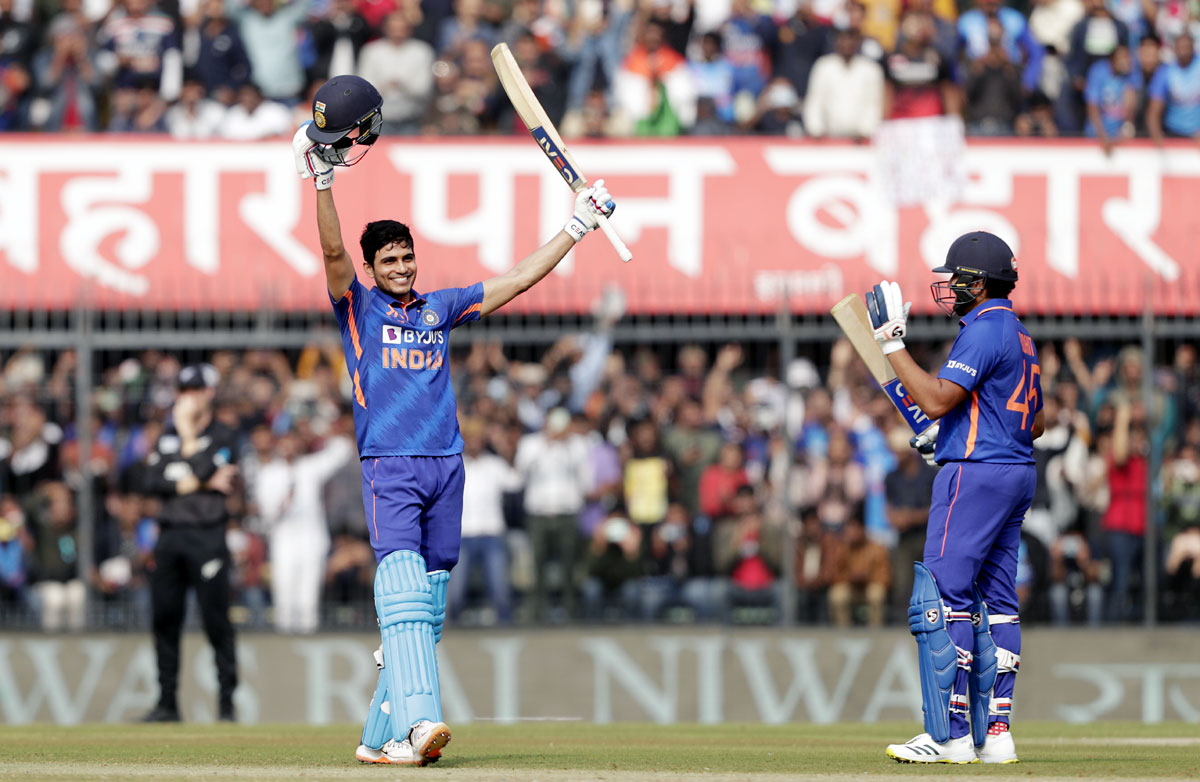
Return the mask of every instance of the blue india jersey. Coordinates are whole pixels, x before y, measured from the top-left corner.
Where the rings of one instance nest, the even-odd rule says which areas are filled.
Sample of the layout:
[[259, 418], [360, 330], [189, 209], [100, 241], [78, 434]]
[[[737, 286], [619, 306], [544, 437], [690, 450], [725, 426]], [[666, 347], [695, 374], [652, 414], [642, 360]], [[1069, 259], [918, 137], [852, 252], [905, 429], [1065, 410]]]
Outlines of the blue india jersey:
[[1188, 66], [1184, 67], [1175, 62], [1160, 66], [1151, 79], [1147, 92], [1150, 98], [1164, 101], [1165, 107], [1163, 118], [1163, 126], [1169, 131], [1177, 135], [1190, 137], [1200, 132], [1200, 57], [1194, 57]]
[[[1044, 47], [1032, 36], [1025, 14], [1013, 8], [1002, 7], [997, 10], [997, 18], [1003, 30], [1003, 42], [1011, 61], [1019, 65], [1023, 62], [1022, 85], [1032, 91], [1036, 86], [1041, 74], [1042, 62], [1045, 55]], [[990, 48], [988, 27], [989, 23], [988, 17], [978, 8], [966, 11], [959, 16], [958, 31], [960, 49], [969, 61], [977, 60], [986, 55]]]
[[[1129, 91], [1139, 91], [1142, 86], [1140, 72], [1133, 70], [1123, 75], [1115, 73], [1109, 59], [1095, 61], [1088, 71], [1084, 94], [1087, 104], [1097, 106], [1106, 134], [1110, 137], [1119, 137], [1124, 123], [1133, 119], [1126, 101], [1126, 96]], [[1088, 136], [1097, 136], [1089, 118], [1086, 131]]]
[[413, 300], [406, 305], [373, 288], [369, 289], [355, 279], [341, 300], [331, 300], [340, 327], [347, 368], [353, 382], [355, 430], [360, 458], [395, 456], [446, 456], [461, 453], [463, 446], [458, 427], [456, 402], [450, 379], [448, 355], [449, 332], [455, 327], [480, 318], [483, 294], [482, 282], [466, 288], [441, 290], [422, 295], [413, 290]]
[[1034, 419], [1042, 404], [1039, 363], [1033, 340], [1015, 315], [1008, 299], [993, 299], [985, 302], [962, 319], [960, 332], [938, 377], [955, 383], [970, 392], [969, 397], [942, 418], [935, 453], [938, 462], [959, 461], [1002, 463], [1033, 463], [1032, 432]]

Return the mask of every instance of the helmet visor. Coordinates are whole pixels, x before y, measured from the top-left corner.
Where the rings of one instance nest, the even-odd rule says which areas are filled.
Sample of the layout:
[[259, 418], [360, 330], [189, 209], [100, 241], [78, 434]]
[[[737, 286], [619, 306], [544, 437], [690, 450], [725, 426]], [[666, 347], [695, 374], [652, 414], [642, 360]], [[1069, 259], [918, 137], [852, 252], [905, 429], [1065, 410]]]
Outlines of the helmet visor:
[[950, 317], [960, 317], [968, 311], [974, 302], [978, 294], [971, 290], [973, 284], [985, 278], [970, 275], [956, 273], [949, 279], [935, 282], [930, 285], [933, 298], [938, 307]]
[[[334, 135], [331, 141], [317, 143], [316, 150], [321, 158], [332, 164], [342, 166], [351, 166], [360, 161], [379, 137], [382, 125], [382, 117], [380, 111], [374, 111], [349, 130], [338, 134], [320, 134], [324, 136]], [[309, 135], [311, 139], [314, 134], [310, 132]]]

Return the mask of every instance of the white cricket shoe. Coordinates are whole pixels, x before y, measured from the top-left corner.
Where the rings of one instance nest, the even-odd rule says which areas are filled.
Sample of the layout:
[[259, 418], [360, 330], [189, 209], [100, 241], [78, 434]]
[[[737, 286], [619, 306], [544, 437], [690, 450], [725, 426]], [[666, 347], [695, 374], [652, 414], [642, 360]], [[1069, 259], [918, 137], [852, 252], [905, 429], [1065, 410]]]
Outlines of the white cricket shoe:
[[440, 758], [442, 750], [449, 742], [451, 738], [450, 730], [444, 723], [422, 720], [413, 725], [408, 736], [408, 741], [416, 754], [425, 762], [435, 762]]
[[413, 747], [407, 739], [398, 742], [393, 739], [386, 742], [381, 749], [376, 750], [361, 744], [356, 751], [356, 758], [359, 762], [371, 764], [388, 764], [421, 766], [425, 764], [425, 759], [414, 751]]
[[977, 750], [977, 756], [983, 763], [998, 764], [1011, 764], [1018, 763], [1019, 759], [1015, 750], [1015, 743], [1010, 731], [1005, 731], [994, 733], [989, 732], [982, 747]]
[[927, 733], [922, 733], [905, 743], [888, 745], [886, 752], [887, 756], [899, 762], [918, 763], [949, 763], [958, 764], [979, 763], [970, 735], [940, 743], [935, 742]]

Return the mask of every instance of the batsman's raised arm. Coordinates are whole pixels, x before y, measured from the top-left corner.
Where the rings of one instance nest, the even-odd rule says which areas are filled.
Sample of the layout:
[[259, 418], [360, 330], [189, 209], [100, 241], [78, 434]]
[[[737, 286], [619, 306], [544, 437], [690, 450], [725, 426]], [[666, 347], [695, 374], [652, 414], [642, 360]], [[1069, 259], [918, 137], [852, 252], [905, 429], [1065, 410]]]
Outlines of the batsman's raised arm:
[[607, 217], [612, 214], [616, 206], [602, 180], [598, 180], [594, 185], [579, 192], [572, 215], [562, 230], [550, 240], [503, 274], [484, 281], [481, 316], [485, 316], [500, 308], [544, 278], [555, 267], [577, 242], [597, 227], [599, 214]]
[[342, 243], [340, 225], [331, 190], [317, 190], [317, 214], [319, 234], [328, 289], [334, 300], [340, 300], [345, 294], [355, 277], [352, 259]]
[[937, 377], [923, 369], [905, 349], [888, 355], [889, 361], [901, 382], [917, 404], [932, 420], [938, 420], [964, 401], [969, 395], [968, 390], [952, 381]]
[[326, 275], [328, 289], [334, 300], [340, 300], [345, 294], [355, 276], [352, 260], [344, 246], [338, 217], [331, 190], [334, 177], [334, 166], [319, 155], [315, 143], [307, 134], [309, 123], [304, 123], [297, 131], [293, 139], [293, 151], [298, 174], [304, 179], [312, 178], [316, 189], [318, 230]]

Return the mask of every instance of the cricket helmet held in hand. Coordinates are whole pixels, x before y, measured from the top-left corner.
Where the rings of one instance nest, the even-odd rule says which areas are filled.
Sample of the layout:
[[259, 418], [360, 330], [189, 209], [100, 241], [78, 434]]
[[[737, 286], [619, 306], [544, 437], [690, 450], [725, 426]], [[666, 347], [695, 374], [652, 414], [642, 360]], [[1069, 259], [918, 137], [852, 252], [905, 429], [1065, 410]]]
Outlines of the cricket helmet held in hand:
[[313, 102], [313, 122], [307, 126], [307, 136], [317, 145], [316, 149], [322, 158], [335, 165], [349, 166], [359, 161], [379, 137], [382, 124], [382, 98], [376, 88], [367, 81], [355, 75], [334, 76], [318, 89]]
[[933, 273], [954, 275], [953, 280], [934, 282], [931, 286], [935, 302], [950, 315], [962, 315], [973, 303], [977, 295], [970, 290], [979, 280], [995, 280], [1014, 284], [1018, 279], [1016, 258], [1008, 244], [998, 236], [984, 231], [976, 231], [962, 235], [952, 243], [942, 266], [933, 269]]

